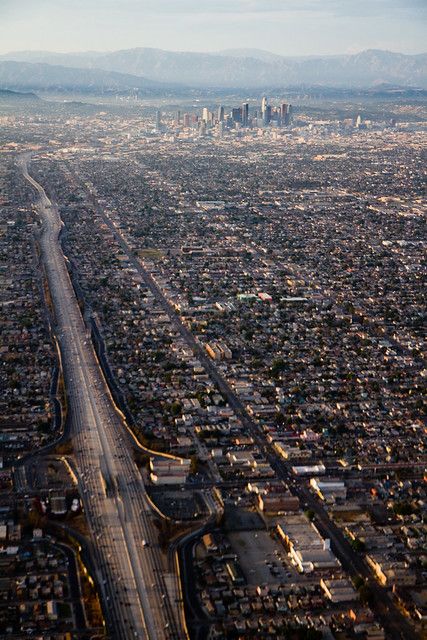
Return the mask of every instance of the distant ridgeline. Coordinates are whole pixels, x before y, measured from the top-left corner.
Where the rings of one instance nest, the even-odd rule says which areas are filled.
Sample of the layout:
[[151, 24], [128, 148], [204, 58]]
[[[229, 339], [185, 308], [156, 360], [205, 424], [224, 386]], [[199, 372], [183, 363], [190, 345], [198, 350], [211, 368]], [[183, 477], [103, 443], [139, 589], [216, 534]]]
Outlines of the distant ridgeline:
[[354, 54], [331, 56], [287, 57], [256, 50], [231, 50], [213, 53], [168, 51], [148, 48], [138, 48], [119, 51], [75, 53], [62, 54], [49, 52], [24, 51], [0, 55], [0, 86], [20, 90], [49, 90], [90, 89], [97, 92], [132, 91], [147, 95], [187, 88], [217, 88], [250, 89], [261, 88], [318, 87], [364, 89], [386, 86], [397, 88], [427, 89], [427, 54], [410, 55], [378, 50], [369, 50]]
[[31, 92], [23, 92], [13, 91], [8, 89], [4, 89], [0, 88], [0, 99], [21, 100], [42, 100], [35, 93]]

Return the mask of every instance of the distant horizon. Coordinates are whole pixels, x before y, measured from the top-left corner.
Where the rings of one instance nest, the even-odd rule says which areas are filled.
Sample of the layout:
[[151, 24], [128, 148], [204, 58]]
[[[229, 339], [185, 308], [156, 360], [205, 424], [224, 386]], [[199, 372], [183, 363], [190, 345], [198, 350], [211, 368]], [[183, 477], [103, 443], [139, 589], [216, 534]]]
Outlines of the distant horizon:
[[331, 57], [350, 56], [359, 54], [370, 51], [379, 51], [399, 55], [412, 56], [427, 55], [427, 48], [414, 53], [410, 53], [403, 51], [373, 47], [368, 47], [350, 52], [346, 51], [334, 53], [288, 54], [258, 47], [226, 47], [222, 49], [203, 50], [197, 49], [183, 49], [138, 45], [133, 46], [105, 49], [79, 49], [71, 50], [27, 48], [4, 51], [0, 50], [0, 56], [28, 53], [43, 53], [64, 55], [83, 54], [106, 54], [115, 53], [121, 51], [129, 51], [141, 49], [156, 50], [172, 53], [196, 53], [210, 55], [221, 54], [225, 52], [232, 54], [233, 51], [239, 52], [250, 51], [269, 54], [286, 58], [300, 58]]
[[407, 55], [416, 55], [425, 51], [427, 8], [425, 0], [340, 0], [217, 0], [107, 0], [31, 0], [0, 0], [0, 30], [1, 54], [22, 51], [45, 51], [63, 53], [77, 53], [87, 51], [113, 51], [143, 47], [175, 51], [188, 51], [210, 53], [235, 48], [255, 48], [288, 57], [324, 56], [343, 55], [370, 49], [402, 52]]

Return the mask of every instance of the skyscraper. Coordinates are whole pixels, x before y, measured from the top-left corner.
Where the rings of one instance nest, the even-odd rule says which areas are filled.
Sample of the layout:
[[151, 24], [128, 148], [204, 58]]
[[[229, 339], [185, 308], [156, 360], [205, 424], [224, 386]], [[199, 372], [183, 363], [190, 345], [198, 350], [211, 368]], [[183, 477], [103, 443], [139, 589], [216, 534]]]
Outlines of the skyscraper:
[[160, 131], [162, 126], [161, 121], [161, 114], [160, 110], [157, 109], [156, 112], [156, 126], [155, 124], [156, 131]]
[[243, 103], [241, 108], [242, 116], [242, 126], [247, 127], [249, 122], [249, 104], [247, 103]]
[[282, 103], [281, 106], [280, 111], [280, 115], [281, 123], [284, 124], [285, 124], [286, 118], [287, 117], [288, 105], [287, 103]]
[[265, 95], [262, 99], [261, 106], [261, 112], [263, 118], [265, 113], [265, 112], [267, 108], [268, 102], [267, 96], [266, 98]]
[[213, 113], [206, 107], [204, 107], [202, 113], [202, 120], [208, 125], [212, 125], [214, 117]]
[[218, 120], [219, 122], [223, 122], [224, 120], [224, 108], [221, 104], [218, 108]]
[[239, 107], [232, 109], [232, 119], [234, 123], [241, 123], [242, 121], [242, 109]]
[[287, 126], [291, 124], [292, 116], [292, 107], [290, 104], [284, 103], [281, 106], [281, 122], [282, 126]]
[[263, 121], [264, 125], [268, 125], [270, 122], [271, 121], [272, 109], [271, 105], [266, 105], [263, 114]]

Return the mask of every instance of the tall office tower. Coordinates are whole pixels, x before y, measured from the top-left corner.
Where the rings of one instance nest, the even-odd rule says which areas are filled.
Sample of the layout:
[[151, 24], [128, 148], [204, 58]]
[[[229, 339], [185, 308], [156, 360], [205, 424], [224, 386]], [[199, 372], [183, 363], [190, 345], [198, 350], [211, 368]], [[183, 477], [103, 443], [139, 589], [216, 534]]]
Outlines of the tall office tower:
[[183, 116], [183, 125], [186, 129], [187, 128], [190, 126], [190, 115], [187, 113], [186, 112]]
[[232, 119], [234, 123], [241, 123], [242, 121], [242, 110], [239, 106], [238, 108], [233, 108], [232, 111]]
[[281, 106], [281, 122], [283, 126], [287, 126], [291, 124], [292, 118], [292, 106], [289, 104], [283, 103]]
[[268, 101], [267, 97], [264, 96], [262, 99], [261, 104], [261, 112], [263, 119], [266, 109], [267, 109]]
[[206, 123], [210, 122], [211, 118], [211, 115], [208, 109], [208, 108], [204, 107], [202, 113], [202, 120]]
[[200, 122], [199, 133], [199, 137], [202, 137], [206, 135], [206, 123], [203, 118], [201, 124]]
[[160, 110], [156, 110], [156, 124], [155, 126], [157, 131], [160, 131], [161, 129], [162, 124], [161, 121], [161, 114]]
[[179, 109], [176, 113], [175, 117], [175, 121], [176, 125], [180, 125], [181, 121], [181, 113]]
[[287, 113], [288, 108], [288, 104], [286, 103], [282, 103], [280, 109], [280, 118], [282, 125], [285, 124]]
[[265, 110], [263, 113], [263, 123], [264, 125], [268, 125], [271, 121], [272, 109], [271, 105], [266, 105]]
[[218, 109], [218, 122], [223, 122], [224, 120], [224, 108], [221, 104]]
[[222, 139], [224, 135], [224, 121], [219, 121], [218, 126], [218, 137]]
[[247, 103], [243, 103], [241, 108], [242, 114], [242, 126], [247, 127], [249, 122], [249, 104]]

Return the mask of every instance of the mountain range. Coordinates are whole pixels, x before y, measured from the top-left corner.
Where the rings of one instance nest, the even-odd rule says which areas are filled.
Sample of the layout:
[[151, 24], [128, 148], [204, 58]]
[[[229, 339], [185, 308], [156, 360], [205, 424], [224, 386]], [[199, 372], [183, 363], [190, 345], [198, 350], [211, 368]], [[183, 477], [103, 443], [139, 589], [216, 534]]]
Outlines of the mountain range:
[[328, 56], [287, 57], [255, 49], [234, 49], [213, 53], [177, 52], [148, 48], [136, 48], [105, 53], [101, 52], [61, 53], [25, 51], [0, 55], [0, 87], [19, 89], [85, 88], [119, 90], [141, 89], [149, 92], [179, 84], [189, 87], [256, 88], [302, 86], [318, 86], [356, 88], [367, 88], [385, 84], [427, 89], [427, 54], [409, 55], [379, 50], [369, 50], [356, 54]]
[[11, 89], [41, 90], [88, 91], [118, 91], [142, 90], [146, 93], [155, 93], [159, 88], [164, 89], [163, 84], [139, 76], [93, 68], [82, 68], [37, 62], [5, 61], [0, 61], [0, 87]]
[[32, 93], [26, 93], [18, 92], [0, 88], [0, 100], [4, 99], [7, 100], [16, 100], [39, 101], [40, 99], [36, 94]]

